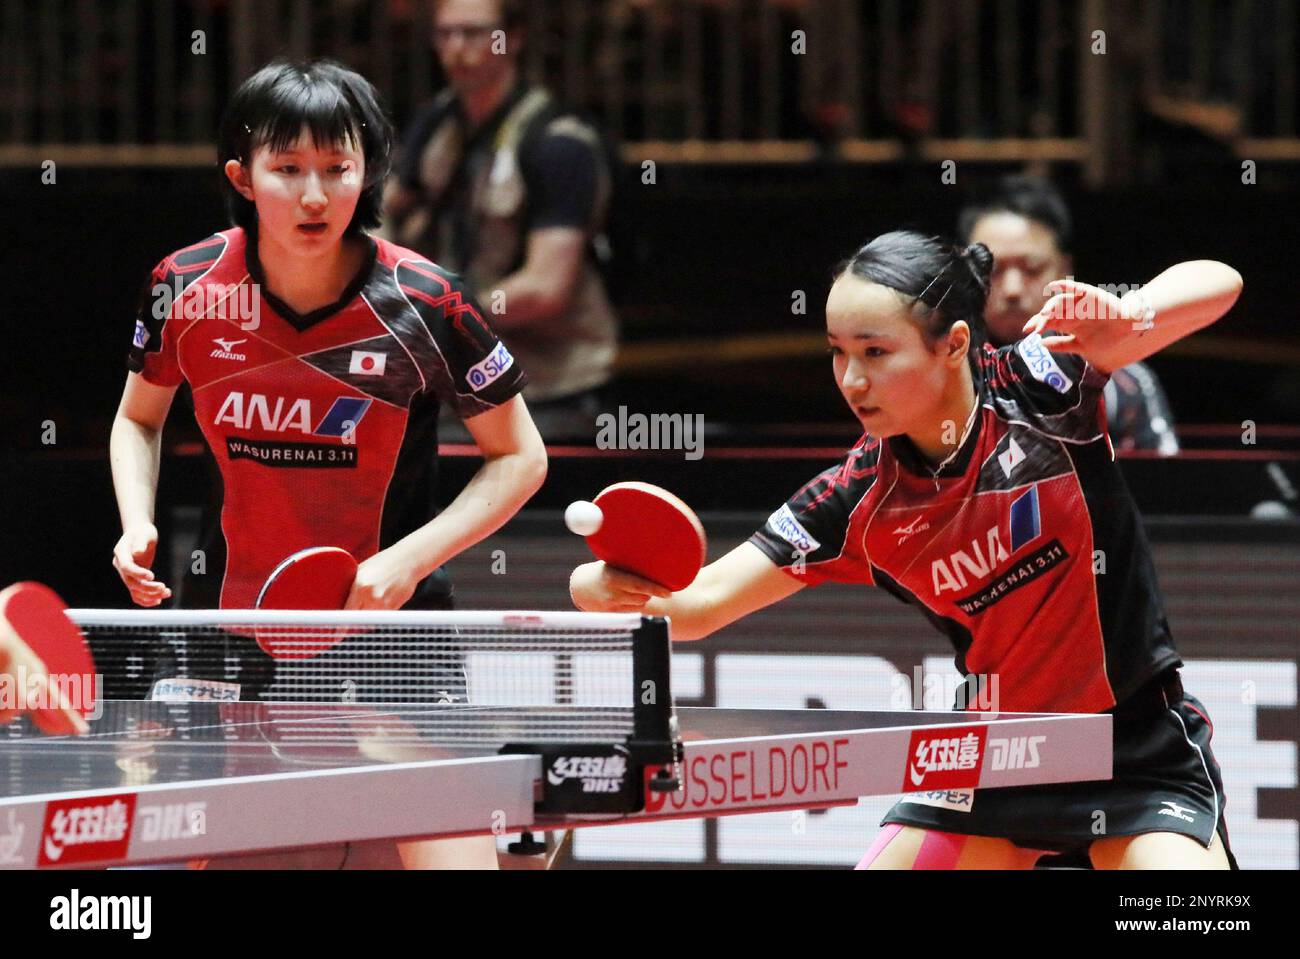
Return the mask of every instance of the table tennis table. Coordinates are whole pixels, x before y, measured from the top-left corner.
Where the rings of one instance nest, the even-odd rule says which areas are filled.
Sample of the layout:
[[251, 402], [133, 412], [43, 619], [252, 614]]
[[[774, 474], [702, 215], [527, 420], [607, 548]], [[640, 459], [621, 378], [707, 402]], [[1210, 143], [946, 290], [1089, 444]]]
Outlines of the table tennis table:
[[[388, 707], [333, 703], [194, 703], [106, 700], [87, 737], [44, 737], [25, 719], [0, 729], [0, 869], [155, 863], [383, 839], [462, 836], [851, 805], [864, 796], [1002, 787], [1111, 778], [1111, 716], [909, 711], [881, 712], [683, 707], [675, 711], [683, 748], [676, 792], [645, 791], [644, 809], [628, 814], [574, 815], [538, 811], [546, 768], [540, 755], [504, 754], [492, 744], [454, 745], [437, 732], [469, 710], [489, 710], [502, 742], [511, 742], [526, 726], [513, 708], [433, 705]], [[597, 779], [606, 771], [595, 768], [576, 771]]]

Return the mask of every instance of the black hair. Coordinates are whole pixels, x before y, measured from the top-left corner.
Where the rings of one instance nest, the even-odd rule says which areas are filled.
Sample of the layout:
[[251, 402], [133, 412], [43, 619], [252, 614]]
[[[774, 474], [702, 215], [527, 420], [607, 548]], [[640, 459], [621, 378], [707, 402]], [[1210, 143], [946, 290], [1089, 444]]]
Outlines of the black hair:
[[978, 221], [986, 215], [1002, 212], [1012, 213], [1043, 225], [1053, 233], [1058, 251], [1069, 254], [1073, 241], [1073, 223], [1067, 204], [1059, 191], [1048, 181], [1033, 176], [1017, 174], [1003, 177], [992, 193], [965, 206], [959, 215], [958, 232], [964, 243], [969, 241]]
[[932, 344], [958, 321], [965, 321], [972, 331], [971, 354], [975, 354], [988, 339], [983, 315], [994, 258], [986, 246], [977, 243], [961, 248], [942, 239], [910, 231], [895, 231], [880, 235], [866, 244], [834, 271], [836, 281], [846, 274], [887, 287], [913, 300], [911, 312], [928, 344]]
[[391, 166], [394, 128], [380, 105], [374, 87], [362, 76], [329, 59], [298, 63], [277, 58], [241, 83], [224, 112], [218, 139], [218, 163], [222, 169], [221, 182], [227, 210], [233, 224], [253, 231], [257, 220], [255, 205], [236, 191], [224, 174], [224, 166], [231, 158], [247, 164], [258, 147], [265, 145], [274, 150], [284, 150], [298, 140], [305, 125], [318, 146], [351, 142], [359, 147], [365, 159], [365, 183], [347, 234], [354, 234], [379, 225], [383, 184]]

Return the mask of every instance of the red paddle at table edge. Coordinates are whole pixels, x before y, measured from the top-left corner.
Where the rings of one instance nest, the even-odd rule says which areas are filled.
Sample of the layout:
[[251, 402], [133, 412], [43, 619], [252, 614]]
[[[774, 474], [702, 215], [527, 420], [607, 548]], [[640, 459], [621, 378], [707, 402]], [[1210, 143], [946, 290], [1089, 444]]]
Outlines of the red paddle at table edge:
[[[312, 547], [297, 552], [284, 559], [270, 575], [260, 591], [255, 605], [257, 609], [308, 610], [342, 610], [346, 605], [358, 568], [358, 561], [346, 550], [336, 547]], [[347, 630], [320, 629], [309, 636], [295, 636], [290, 646], [280, 628], [265, 627], [256, 631], [258, 644], [271, 656], [278, 659], [296, 659], [309, 658], [332, 647], [347, 634]]]
[[[48, 705], [31, 710], [32, 722], [47, 734], [64, 735], [85, 733], [89, 728], [85, 719], [95, 711], [97, 678], [93, 658], [80, 630], [66, 615], [66, 605], [54, 591], [38, 582], [19, 582], [0, 591], [0, 645], [7, 654], [9, 672], [23, 667], [37, 678], [36, 688]], [[34, 689], [30, 681], [22, 684], [25, 690]]]
[[594, 555], [611, 566], [635, 574], [675, 592], [688, 587], [703, 566], [707, 553], [706, 533], [696, 514], [680, 499], [666, 490], [647, 483], [625, 482], [606, 487], [593, 501], [600, 509], [603, 516], [599, 530], [585, 538]]

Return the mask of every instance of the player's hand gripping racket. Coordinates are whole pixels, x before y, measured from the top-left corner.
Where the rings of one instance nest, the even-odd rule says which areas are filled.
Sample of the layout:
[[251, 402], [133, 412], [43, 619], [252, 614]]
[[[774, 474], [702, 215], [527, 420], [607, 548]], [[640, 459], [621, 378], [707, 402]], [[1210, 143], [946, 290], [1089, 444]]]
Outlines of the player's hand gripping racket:
[[[284, 559], [268, 577], [255, 603], [256, 609], [299, 610], [342, 610], [346, 605], [358, 568], [358, 562], [349, 552], [337, 547], [312, 547], [297, 552]], [[283, 627], [264, 626], [256, 630], [257, 643], [275, 659], [306, 659], [328, 650], [354, 630], [325, 628], [303, 635], [288, 635]]]
[[574, 503], [566, 511], [566, 521], [574, 531], [584, 535], [593, 554], [611, 567], [632, 573], [674, 592], [690, 586], [704, 564], [707, 548], [704, 529], [695, 513], [679, 498], [660, 487], [638, 482], [623, 482], [607, 487], [590, 503]]
[[[53, 590], [34, 582], [20, 582], [0, 591], [0, 668], [18, 678], [21, 670], [29, 679], [23, 688], [40, 694], [41, 706], [31, 710], [32, 721], [44, 732], [57, 735], [82, 734], [89, 729], [86, 719], [94, 711], [97, 679], [92, 656], [79, 629], [66, 615], [66, 605]], [[80, 695], [69, 698], [71, 689], [80, 689]]]

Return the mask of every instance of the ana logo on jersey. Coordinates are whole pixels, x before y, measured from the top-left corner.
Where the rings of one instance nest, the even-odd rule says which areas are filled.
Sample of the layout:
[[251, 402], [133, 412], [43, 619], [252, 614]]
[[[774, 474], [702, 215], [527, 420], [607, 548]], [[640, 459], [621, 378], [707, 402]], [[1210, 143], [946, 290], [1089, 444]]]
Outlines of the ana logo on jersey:
[[366, 398], [339, 397], [334, 400], [325, 414], [314, 427], [310, 400], [304, 398], [292, 399], [254, 394], [247, 396], [240, 392], [231, 392], [226, 398], [213, 421], [215, 425], [228, 424], [240, 430], [258, 429], [275, 433], [296, 432], [308, 435], [341, 437], [359, 424], [372, 401]]
[[224, 360], [245, 361], [247, 358], [245, 354], [233, 352], [234, 347], [247, 342], [247, 338], [237, 340], [214, 338], [212, 342], [218, 346], [210, 353], [210, 357]]
[[467, 371], [466, 378], [469, 385], [474, 392], [480, 392], [506, 372], [512, 367], [514, 359], [503, 342], [499, 342], [488, 356]]
[[1011, 551], [1007, 550], [1001, 539], [1000, 524], [987, 529], [983, 542], [977, 539], [972, 540], [968, 550], [956, 550], [946, 557], [932, 561], [932, 578], [933, 592], [937, 596], [946, 591], [959, 591], [967, 588], [971, 579], [982, 581], [991, 575], [997, 566], [1022, 547], [1037, 538], [1041, 532], [1037, 487], [1033, 486], [1011, 503], [1010, 511]]
[[1066, 393], [1073, 387], [1073, 382], [1064, 373], [1049, 350], [1043, 345], [1041, 335], [1036, 333], [1022, 339], [1016, 348], [1025, 362], [1034, 378], [1046, 384], [1059, 393]]

